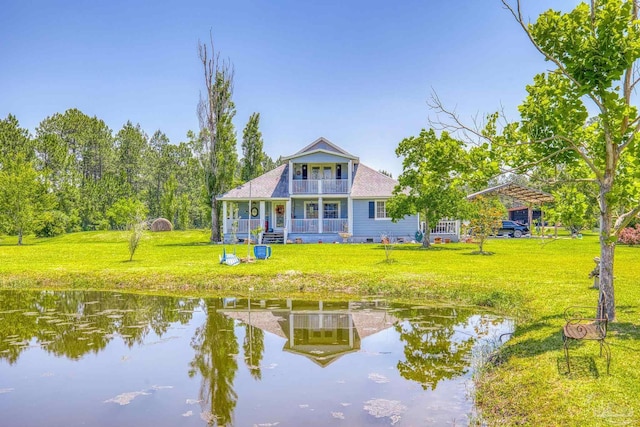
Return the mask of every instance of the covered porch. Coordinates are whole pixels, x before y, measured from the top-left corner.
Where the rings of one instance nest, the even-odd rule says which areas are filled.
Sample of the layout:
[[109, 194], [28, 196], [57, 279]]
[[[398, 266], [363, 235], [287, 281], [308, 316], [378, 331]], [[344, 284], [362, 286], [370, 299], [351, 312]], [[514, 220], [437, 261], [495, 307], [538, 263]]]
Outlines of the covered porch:
[[324, 197], [320, 196], [312, 198], [308, 196], [286, 200], [251, 200], [223, 201], [223, 220], [222, 229], [225, 241], [229, 242], [235, 239], [242, 240], [252, 238], [252, 234], [260, 241], [264, 233], [280, 234], [285, 242], [290, 239], [300, 238], [304, 241], [315, 241], [322, 239], [329, 241], [342, 241], [338, 233], [347, 233], [353, 229], [352, 201], [346, 197]]

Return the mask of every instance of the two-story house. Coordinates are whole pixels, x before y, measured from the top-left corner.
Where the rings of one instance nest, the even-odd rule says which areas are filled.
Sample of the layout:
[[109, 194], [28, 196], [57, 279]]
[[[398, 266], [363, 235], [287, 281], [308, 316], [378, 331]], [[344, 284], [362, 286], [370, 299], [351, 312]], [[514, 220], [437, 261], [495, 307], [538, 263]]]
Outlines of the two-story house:
[[417, 215], [408, 216], [393, 223], [386, 210], [386, 202], [391, 196], [397, 181], [360, 163], [359, 158], [321, 137], [298, 152], [283, 159], [286, 163], [224, 194], [220, 199], [223, 203], [223, 234], [226, 242], [232, 241], [233, 234], [240, 239], [246, 238], [251, 231], [261, 227], [264, 232], [264, 238], [270, 242], [280, 241], [305, 242], [380, 242], [383, 235], [411, 242], [420, 226]]

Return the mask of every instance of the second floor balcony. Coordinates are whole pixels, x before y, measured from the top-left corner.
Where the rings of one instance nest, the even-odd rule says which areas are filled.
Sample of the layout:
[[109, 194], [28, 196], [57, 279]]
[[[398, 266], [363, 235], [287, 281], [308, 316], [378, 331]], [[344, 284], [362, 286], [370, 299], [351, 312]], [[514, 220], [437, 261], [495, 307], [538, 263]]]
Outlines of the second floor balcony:
[[292, 183], [291, 194], [345, 194], [349, 193], [348, 179], [304, 179], [302, 180], [293, 180]]

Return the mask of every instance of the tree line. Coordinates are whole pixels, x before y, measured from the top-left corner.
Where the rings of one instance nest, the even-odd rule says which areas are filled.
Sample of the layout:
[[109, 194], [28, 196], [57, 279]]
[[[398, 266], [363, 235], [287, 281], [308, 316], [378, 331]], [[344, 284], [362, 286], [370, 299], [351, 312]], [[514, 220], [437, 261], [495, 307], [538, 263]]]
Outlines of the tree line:
[[[202, 228], [211, 226], [211, 206], [208, 199], [203, 144], [206, 133], [188, 131], [186, 140], [174, 145], [160, 129], [149, 136], [139, 125], [128, 121], [115, 133], [98, 116], [91, 117], [76, 108], [60, 113], [55, 113], [40, 122], [33, 135], [11, 114], [0, 120], [0, 226], [3, 232], [18, 236], [19, 245], [25, 233], [33, 233], [42, 237], [53, 236], [68, 232], [91, 230], [123, 229], [137, 217], [151, 219], [161, 217], [169, 219], [177, 229]], [[259, 127], [260, 113], [252, 114], [243, 133], [242, 158], [238, 159], [235, 130], [231, 121], [236, 110], [232, 109], [227, 113], [225, 134], [219, 138], [227, 140], [225, 151], [220, 154], [227, 170], [229, 187], [251, 179], [275, 167], [275, 163], [263, 150], [263, 140]]]

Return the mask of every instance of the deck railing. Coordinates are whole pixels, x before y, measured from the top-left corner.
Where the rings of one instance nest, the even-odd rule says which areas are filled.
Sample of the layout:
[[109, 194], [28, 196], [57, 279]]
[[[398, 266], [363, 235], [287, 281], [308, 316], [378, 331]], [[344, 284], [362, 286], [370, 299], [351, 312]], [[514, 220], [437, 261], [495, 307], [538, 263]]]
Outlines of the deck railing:
[[292, 194], [345, 194], [349, 192], [348, 184], [348, 180], [344, 179], [326, 179], [320, 180], [309, 179], [305, 180], [292, 180]]
[[431, 229], [431, 234], [444, 234], [459, 235], [459, 221], [453, 220], [441, 220], [435, 227]]

